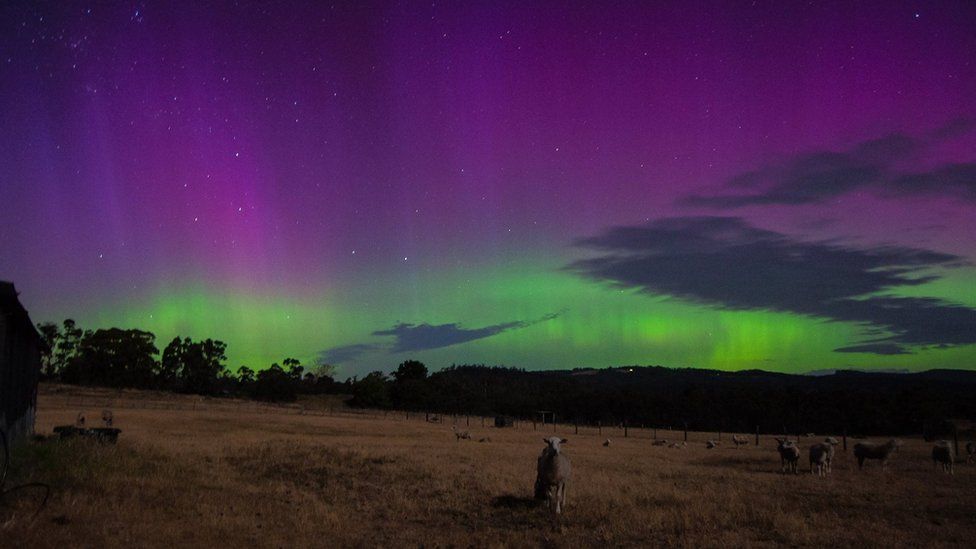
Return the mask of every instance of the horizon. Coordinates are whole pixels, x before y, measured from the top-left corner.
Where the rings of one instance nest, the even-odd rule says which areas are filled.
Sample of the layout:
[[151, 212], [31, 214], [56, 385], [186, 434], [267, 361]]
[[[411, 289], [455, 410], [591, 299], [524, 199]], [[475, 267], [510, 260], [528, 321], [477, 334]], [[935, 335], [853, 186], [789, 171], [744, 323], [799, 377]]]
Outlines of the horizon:
[[666, 367], [783, 372], [973, 369], [976, 354], [976, 164], [976, 4], [949, 2], [917, 8], [911, 3], [728, 6], [694, 9], [682, 5], [416, 5], [383, 2], [331, 7], [308, 3], [270, 7], [176, 4], [101, 6], [8, 4], [0, 8], [0, 242], [0, 279], [14, 282], [34, 323], [72, 318], [83, 328], [136, 328], [154, 332], [160, 350], [175, 336], [227, 342], [228, 368], [264, 368], [287, 357], [336, 365], [343, 379], [417, 359], [436, 371], [453, 364], [487, 364], [546, 371], [662, 363]]

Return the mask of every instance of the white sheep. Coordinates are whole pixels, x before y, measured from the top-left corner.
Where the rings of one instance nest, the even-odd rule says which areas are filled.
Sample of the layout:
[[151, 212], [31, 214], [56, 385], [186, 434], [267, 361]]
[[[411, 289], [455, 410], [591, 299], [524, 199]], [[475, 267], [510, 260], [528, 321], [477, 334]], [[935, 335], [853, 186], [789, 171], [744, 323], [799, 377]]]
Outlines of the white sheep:
[[707, 441], [706, 442], [706, 449], [713, 449], [719, 446], [720, 444], [721, 443], [713, 440], [709, 440]]
[[744, 436], [740, 436], [735, 434], [733, 434], [731, 438], [733, 443], [738, 450], [739, 446], [748, 444], [748, 438]]
[[825, 442], [815, 444], [810, 447], [809, 452], [810, 472], [824, 478], [828, 471], [828, 455], [832, 448], [831, 444]]
[[825, 443], [827, 447], [826, 464], [826, 473], [830, 473], [832, 470], [832, 461], [834, 457], [836, 448], [840, 443], [836, 438], [827, 436], [824, 440], [824, 445]]
[[544, 491], [549, 508], [559, 515], [565, 505], [566, 487], [571, 475], [571, 466], [569, 458], [561, 452], [561, 444], [565, 444], [569, 441], [554, 436], [547, 438], [542, 438], [546, 445], [537, 461], [537, 469], [536, 492], [537, 497]]
[[954, 460], [952, 443], [946, 440], [941, 440], [934, 445], [932, 451], [932, 457], [934, 466], [941, 465], [943, 471], [950, 474], [954, 474]]
[[471, 439], [471, 434], [467, 431], [459, 431], [455, 425], [452, 429], [453, 432], [456, 437], [456, 441], [458, 442], [462, 439], [469, 440]]
[[868, 442], [860, 442], [854, 445], [853, 452], [858, 461], [859, 470], [863, 468], [864, 461], [867, 459], [873, 459], [880, 460], [883, 472], [886, 468], [887, 462], [890, 456], [897, 448], [901, 446], [901, 442], [895, 439], [891, 439], [883, 444]]
[[797, 475], [797, 466], [800, 455], [800, 451], [795, 442], [784, 438], [776, 438], [777, 444], [777, 450], [781, 457], [781, 471], [785, 474], [788, 470]]
[[608, 437], [603, 443], [602, 445], [605, 447], [610, 447], [611, 445], [611, 441]]

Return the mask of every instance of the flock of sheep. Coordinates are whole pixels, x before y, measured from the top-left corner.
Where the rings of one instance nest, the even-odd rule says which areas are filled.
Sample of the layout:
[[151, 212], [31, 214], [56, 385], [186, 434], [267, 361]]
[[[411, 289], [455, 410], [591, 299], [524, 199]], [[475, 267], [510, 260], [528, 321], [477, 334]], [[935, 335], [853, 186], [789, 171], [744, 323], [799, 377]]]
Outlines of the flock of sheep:
[[[559, 515], [565, 505], [567, 484], [571, 476], [571, 464], [569, 458], [562, 450], [562, 445], [568, 442], [565, 438], [553, 436], [543, 439], [545, 446], [537, 459], [537, 474], [535, 484], [535, 499], [547, 501], [548, 509]], [[879, 460], [884, 471], [893, 452], [902, 445], [896, 438], [883, 443], [857, 442], [852, 449], [860, 470], [866, 460]], [[821, 442], [812, 444], [808, 451], [810, 472], [820, 477], [830, 474], [836, 446], [840, 443], [833, 437], [827, 437]], [[781, 472], [797, 474], [801, 453], [798, 442], [784, 438], [776, 438], [778, 452], [781, 459]], [[947, 473], [953, 474], [954, 455], [952, 442], [942, 440], [935, 443], [932, 450], [933, 463]], [[968, 462], [976, 461], [976, 442], [967, 442], [965, 448]], [[685, 442], [673, 442], [669, 444], [667, 440], [656, 440], [651, 443], [656, 446], [667, 446], [673, 448], [682, 448], [686, 446]], [[732, 434], [732, 442], [736, 448], [749, 442], [747, 437]], [[455, 428], [454, 433], [458, 441], [471, 438], [468, 433], [459, 431]], [[706, 449], [713, 449], [720, 445], [719, 441], [707, 440]], [[601, 444], [605, 447], [610, 447], [612, 441], [608, 438]]]

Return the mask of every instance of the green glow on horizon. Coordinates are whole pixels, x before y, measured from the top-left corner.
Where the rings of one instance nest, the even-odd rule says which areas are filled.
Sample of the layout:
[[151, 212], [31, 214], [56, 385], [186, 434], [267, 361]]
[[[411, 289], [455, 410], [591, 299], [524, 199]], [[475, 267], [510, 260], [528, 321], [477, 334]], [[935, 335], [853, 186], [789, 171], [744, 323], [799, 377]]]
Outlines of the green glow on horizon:
[[[390, 370], [407, 357], [423, 360], [434, 370], [455, 363], [484, 363], [544, 369], [643, 364], [735, 370], [752, 368], [799, 373], [817, 369], [894, 367], [913, 370], [973, 364], [976, 350], [973, 346], [948, 349], [918, 350], [917, 354], [892, 356], [840, 353], [832, 350], [862, 340], [858, 326], [782, 312], [721, 310], [687, 302], [603, 286], [555, 269], [497, 268], [441, 271], [406, 289], [395, 280], [376, 279], [367, 287], [345, 288], [338, 285], [329, 295], [291, 296], [258, 293], [253, 290], [228, 291], [197, 283], [168, 286], [140, 301], [111, 304], [98, 309], [90, 318], [79, 319], [86, 328], [115, 326], [144, 328], [157, 334], [157, 345], [161, 350], [174, 335], [220, 339], [228, 344], [228, 365], [233, 371], [242, 364], [259, 369], [290, 356], [311, 365], [323, 349], [358, 343], [388, 343], [391, 339], [371, 336], [372, 331], [388, 328], [399, 322], [440, 324], [457, 322], [468, 329], [515, 321], [533, 321], [553, 312], [560, 315], [553, 319], [458, 345], [412, 353], [374, 355], [362, 364], [342, 365], [340, 376], [360, 374], [373, 369]], [[969, 276], [948, 278], [897, 294], [961, 296]]]

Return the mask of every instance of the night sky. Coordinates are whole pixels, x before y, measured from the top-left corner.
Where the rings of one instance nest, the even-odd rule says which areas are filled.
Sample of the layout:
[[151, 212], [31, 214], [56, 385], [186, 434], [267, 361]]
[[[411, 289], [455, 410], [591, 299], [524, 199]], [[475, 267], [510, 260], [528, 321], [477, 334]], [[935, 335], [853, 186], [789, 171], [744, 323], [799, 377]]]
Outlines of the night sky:
[[35, 322], [73, 317], [83, 328], [117, 327], [153, 330], [161, 348], [176, 335], [227, 341], [230, 367], [263, 368], [286, 357], [339, 364], [341, 378], [419, 358], [435, 369], [455, 363], [485, 363], [541, 369], [637, 364], [795, 372], [837, 368], [973, 368], [976, 348], [976, 3], [884, 2], [850, 5], [846, 2], [605, 3], [601, 6], [516, 2], [294, 4], [168, 2], [3, 4], [0, 13], [0, 279], [14, 281]]

